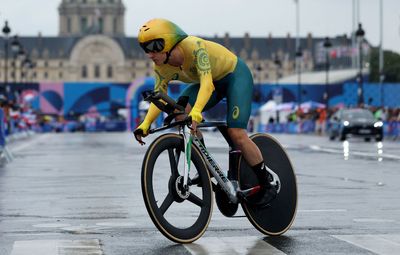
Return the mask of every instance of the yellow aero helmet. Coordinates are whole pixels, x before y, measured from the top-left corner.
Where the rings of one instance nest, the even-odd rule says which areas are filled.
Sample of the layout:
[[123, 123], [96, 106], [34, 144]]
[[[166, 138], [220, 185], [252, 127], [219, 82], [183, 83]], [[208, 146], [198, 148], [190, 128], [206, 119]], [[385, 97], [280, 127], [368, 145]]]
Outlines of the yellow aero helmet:
[[138, 39], [140, 45], [146, 53], [151, 52], [163, 52], [168, 53], [175, 45], [188, 36], [182, 29], [172, 22], [165, 19], [152, 19], [144, 24], [139, 30]]

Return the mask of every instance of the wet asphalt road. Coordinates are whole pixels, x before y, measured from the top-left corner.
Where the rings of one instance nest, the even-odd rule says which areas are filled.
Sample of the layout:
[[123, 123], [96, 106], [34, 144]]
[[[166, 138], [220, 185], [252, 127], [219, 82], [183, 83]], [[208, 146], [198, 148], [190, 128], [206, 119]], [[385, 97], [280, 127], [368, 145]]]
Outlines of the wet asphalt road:
[[[217, 254], [288, 254], [400, 254], [400, 141], [388, 141], [380, 143], [351, 139], [347, 142], [329, 141], [326, 137], [310, 136], [277, 135], [278, 140], [286, 147], [297, 174], [299, 197], [297, 217], [292, 227], [283, 237], [264, 237], [244, 218], [225, 218], [215, 206], [211, 222], [204, 236], [194, 244], [185, 246], [174, 244], [159, 233], [149, 218], [142, 199], [140, 180], [141, 163], [147, 146], [140, 147], [129, 133], [80, 133], [76, 134], [50, 134], [38, 135], [10, 144], [10, 148], [15, 157], [14, 162], [0, 166], [0, 255], [45, 254]], [[206, 145], [225, 170], [227, 166], [227, 149], [222, 139], [209, 132], [206, 136]], [[152, 137], [145, 140], [150, 143]]]

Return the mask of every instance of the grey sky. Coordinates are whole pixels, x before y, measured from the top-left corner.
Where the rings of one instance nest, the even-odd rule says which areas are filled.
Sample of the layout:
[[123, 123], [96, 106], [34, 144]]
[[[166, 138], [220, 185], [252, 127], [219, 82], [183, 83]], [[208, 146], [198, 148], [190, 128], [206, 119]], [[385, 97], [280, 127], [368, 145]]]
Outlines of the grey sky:
[[[209, 36], [217, 35], [222, 36], [227, 32], [232, 36], [243, 36], [245, 32], [249, 32], [251, 36], [267, 36], [271, 32], [273, 36], [285, 36], [288, 32], [294, 37], [296, 33], [295, 16], [295, 0], [202, 0], [198, 1], [188, 0], [125, 0], [124, 3], [127, 9], [125, 16], [125, 31], [127, 36], [136, 36], [139, 26], [150, 18], [161, 17], [169, 19], [180, 25], [189, 34]], [[37, 35], [39, 31], [45, 36], [55, 36], [58, 32], [58, 6], [62, 0], [0, 0], [0, 23], [2, 27], [6, 18], [9, 22], [13, 32], [22, 35]], [[345, 33], [349, 35], [352, 27], [352, 0], [300, 0], [300, 35], [305, 36], [309, 31], [315, 36], [333, 36]], [[400, 52], [400, 0], [384, 0], [384, 48]], [[366, 33], [367, 39], [374, 45], [379, 45], [379, 0], [360, 0], [361, 4], [360, 18]]]

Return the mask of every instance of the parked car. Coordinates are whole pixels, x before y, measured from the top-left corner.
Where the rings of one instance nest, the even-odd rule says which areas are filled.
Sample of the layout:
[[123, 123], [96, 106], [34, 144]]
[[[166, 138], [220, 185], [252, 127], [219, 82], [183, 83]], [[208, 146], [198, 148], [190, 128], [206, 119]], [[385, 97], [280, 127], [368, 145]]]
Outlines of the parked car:
[[328, 127], [328, 132], [330, 140], [334, 140], [338, 136], [342, 142], [351, 136], [356, 136], [363, 137], [365, 141], [370, 141], [372, 137], [377, 141], [382, 141], [383, 137], [383, 122], [375, 120], [372, 112], [366, 109], [358, 108], [353, 109], [342, 109], [338, 111], [331, 117], [329, 126]]

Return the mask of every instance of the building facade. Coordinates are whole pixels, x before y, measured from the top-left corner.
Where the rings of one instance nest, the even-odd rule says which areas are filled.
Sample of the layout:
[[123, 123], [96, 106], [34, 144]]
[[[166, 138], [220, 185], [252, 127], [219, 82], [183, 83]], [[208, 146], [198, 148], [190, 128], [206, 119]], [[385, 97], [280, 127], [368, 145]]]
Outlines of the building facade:
[[[8, 47], [8, 82], [15, 82], [129, 82], [140, 77], [152, 75], [152, 63], [144, 54], [137, 42], [137, 38], [125, 36], [124, 25], [125, 7], [121, 0], [63, 0], [58, 8], [59, 16], [59, 35], [55, 37], [47, 37], [40, 34], [35, 37], [20, 36], [17, 39], [23, 47], [25, 54], [23, 59]], [[242, 37], [230, 37], [228, 33], [221, 37], [216, 36], [204, 39], [212, 40], [222, 44], [246, 61], [252, 71], [256, 83], [273, 82], [279, 78], [295, 73], [295, 39], [289, 34], [285, 37], [276, 38], [269, 35], [263, 38], [253, 38], [247, 33]], [[325, 68], [326, 52], [322, 45], [324, 38], [313, 38], [310, 33], [306, 38], [301, 38], [300, 43], [302, 50], [301, 70], [305, 72]], [[330, 68], [348, 68], [352, 66], [352, 60], [355, 53], [351, 45], [351, 39], [344, 36], [332, 39], [333, 47], [329, 49]], [[0, 57], [0, 81], [4, 80], [5, 53], [2, 49]], [[35, 64], [26, 67], [24, 58], [28, 58]], [[4, 38], [0, 38], [0, 46], [5, 44]], [[8, 45], [17, 38], [11, 37], [8, 41]]]

